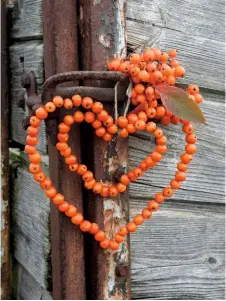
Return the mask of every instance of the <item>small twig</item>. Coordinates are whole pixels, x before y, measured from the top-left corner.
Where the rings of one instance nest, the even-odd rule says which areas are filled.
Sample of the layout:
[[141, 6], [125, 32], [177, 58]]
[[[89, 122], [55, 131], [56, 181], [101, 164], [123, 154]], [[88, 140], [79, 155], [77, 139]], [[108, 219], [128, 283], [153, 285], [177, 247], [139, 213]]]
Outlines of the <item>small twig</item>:
[[124, 113], [124, 116], [125, 118], [127, 114], [130, 106], [131, 100], [130, 102], [130, 97], [128, 96], [127, 102]]
[[115, 92], [114, 104], [115, 116], [115, 122], [117, 122], [118, 116], [118, 104], [117, 91], [119, 83], [120, 82], [117, 82], [114, 88]]
[[130, 101], [132, 93], [132, 89], [133, 83], [130, 78], [130, 82], [127, 89], [126, 93], [127, 97], [128, 97], [127, 102], [124, 113], [124, 117], [126, 117], [127, 114], [130, 106], [131, 101]]

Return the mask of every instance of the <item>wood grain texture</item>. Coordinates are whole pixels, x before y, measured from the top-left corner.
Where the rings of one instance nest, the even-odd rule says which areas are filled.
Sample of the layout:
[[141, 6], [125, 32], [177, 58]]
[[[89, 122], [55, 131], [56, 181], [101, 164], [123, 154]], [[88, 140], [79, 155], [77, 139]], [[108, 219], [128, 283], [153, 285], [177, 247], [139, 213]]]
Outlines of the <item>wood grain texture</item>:
[[[225, 263], [225, 231], [224, 206], [218, 206], [210, 204], [194, 204], [191, 206], [183, 202], [174, 204], [170, 202], [165, 202], [159, 211], [153, 214], [153, 218], [142, 225], [136, 234], [131, 234], [131, 248], [132, 298], [137, 299], [159, 299], [163, 300], [176, 299], [184, 300], [209, 299], [224, 299], [225, 287], [224, 271]], [[131, 211], [132, 216], [147, 203], [137, 199], [130, 199]]]
[[[25, 71], [34, 71], [36, 76], [38, 91], [40, 94], [44, 80], [43, 73], [43, 46], [42, 42], [36, 41], [29, 42], [17, 43], [13, 44], [10, 48], [10, 61], [11, 83], [11, 139], [23, 145], [25, 144], [26, 131], [22, 128], [22, 121], [25, 115], [25, 113], [22, 109], [17, 107], [16, 101], [20, 95], [23, 90], [24, 90], [21, 85], [21, 76], [24, 68]], [[37, 147], [41, 152], [46, 152], [46, 139], [45, 126], [43, 122], [40, 128], [40, 133], [39, 137], [40, 141]], [[21, 64], [21, 58], [25, 61]]]
[[15, 300], [52, 300], [52, 298], [49, 292], [39, 284], [29, 272], [19, 263], [14, 259], [13, 265], [12, 276], [12, 294], [11, 298]]
[[22, 0], [16, 1], [15, 5], [12, 11], [12, 21], [11, 36], [13, 39], [26, 40], [37, 39], [42, 38], [43, 31], [42, 24], [42, 0]]
[[224, 91], [224, 63], [222, 59], [224, 56], [224, 20], [225, 16], [224, 11], [225, 0], [210, 1], [202, 0], [198, 1], [194, 0], [187, 1], [169, 0], [129, 0], [127, 3], [127, 39], [128, 45], [131, 50], [140, 49], [144, 46], [157, 46], [161, 49], [166, 50], [173, 48], [177, 48], [179, 52], [178, 58], [186, 69], [186, 77], [180, 82], [187, 83], [195, 83], [202, 87]]
[[[196, 202], [224, 203], [225, 172], [224, 165], [225, 157], [224, 137], [219, 138], [219, 129], [224, 129], [224, 107], [222, 103], [224, 96], [220, 94], [216, 94], [202, 91], [205, 101], [202, 106], [205, 115], [207, 119], [207, 125], [197, 125], [196, 134], [198, 138], [197, 146], [198, 150], [192, 162], [189, 166], [187, 180], [182, 184], [182, 188], [175, 193], [172, 199], [177, 200]], [[168, 150], [163, 159], [155, 168], [148, 171], [137, 181], [130, 185], [130, 198], [134, 198], [147, 199], [153, 197], [156, 192], [160, 191], [163, 187], [168, 186], [170, 181], [173, 177], [176, 170], [176, 166], [180, 155], [183, 152], [185, 144], [184, 137], [185, 137], [180, 125], [172, 125], [168, 128], [161, 126], [168, 139]], [[141, 160], [154, 149], [154, 141], [153, 137], [146, 133], [142, 133], [130, 136], [129, 143], [130, 150], [129, 155], [129, 160], [130, 168], [136, 167]]]
[[[38, 185], [33, 179], [32, 175], [28, 171], [28, 162], [25, 154], [11, 150], [10, 155], [12, 171], [11, 170], [12, 180], [12, 188], [13, 186], [12, 197], [13, 201], [12, 206], [12, 227], [13, 239], [12, 243], [13, 247], [13, 255], [16, 259], [24, 268], [36, 281], [41, 287], [46, 288], [48, 284], [49, 270], [50, 242], [49, 224], [50, 202]], [[48, 158], [44, 156], [43, 160], [45, 173], [47, 169]]]

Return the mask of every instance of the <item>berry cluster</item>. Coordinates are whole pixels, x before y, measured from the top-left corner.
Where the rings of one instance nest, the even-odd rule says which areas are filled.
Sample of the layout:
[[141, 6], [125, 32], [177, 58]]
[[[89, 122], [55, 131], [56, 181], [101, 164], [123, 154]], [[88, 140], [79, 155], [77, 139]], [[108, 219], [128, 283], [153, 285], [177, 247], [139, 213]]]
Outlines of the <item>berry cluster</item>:
[[[184, 70], [175, 59], [176, 51], [172, 50], [168, 53], [162, 53], [156, 49], [152, 49], [140, 54], [131, 54], [128, 61], [116, 58], [108, 63], [108, 69], [117, 70], [128, 73], [135, 85], [132, 92], [132, 102], [134, 106], [144, 102], [148, 103], [147, 110], [134, 113], [130, 113], [126, 116], [121, 116], [115, 121], [104, 109], [100, 102], [94, 102], [92, 98], [88, 97], [83, 98], [79, 95], [64, 99], [60, 96], [56, 96], [44, 106], [37, 109], [34, 116], [30, 117], [30, 125], [27, 130], [28, 135], [26, 141], [25, 151], [29, 156], [30, 163], [29, 170], [46, 194], [62, 213], [71, 218], [71, 222], [79, 226], [82, 231], [92, 233], [102, 248], [116, 250], [129, 232], [135, 232], [138, 226], [142, 224], [144, 220], [152, 217], [152, 212], [159, 210], [159, 204], [164, 202], [165, 198], [172, 196], [175, 190], [179, 189], [181, 184], [186, 178], [186, 172], [193, 155], [196, 151], [196, 138], [192, 124], [188, 121], [180, 119], [169, 112], [162, 106], [159, 96], [155, 89], [155, 84], [162, 82], [173, 85], [173, 78], [184, 75]], [[177, 165], [177, 170], [169, 185], [160, 192], [155, 194], [154, 198], [149, 201], [147, 208], [143, 209], [141, 214], [137, 214], [126, 226], [120, 227], [112, 240], [108, 239], [105, 233], [97, 224], [87, 221], [75, 206], [69, 204], [62, 194], [58, 193], [51, 180], [41, 169], [41, 156], [36, 147], [38, 141], [37, 137], [41, 121], [47, 118], [49, 113], [54, 112], [58, 106], [68, 108], [77, 107], [74, 115], [65, 115], [62, 123], [59, 124], [58, 142], [56, 146], [71, 171], [76, 172], [83, 178], [85, 187], [104, 197], [115, 197], [126, 190], [130, 182], [135, 181], [147, 170], [154, 167], [162, 158], [167, 149], [166, 144], [167, 140], [162, 130], [158, 128], [153, 120], [159, 119], [163, 125], [182, 123], [182, 131], [186, 134], [186, 142], [185, 151], [180, 157], [180, 161]], [[112, 140], [113, 134], [122, 137], [127, 137], [130, 133], [134, 133], [138, 130], [145, 130], [154, 135], [156, 143], [154, 151], [145, 158], [137, 167], [122, 175], [119, 182], [109, 185], [96, 180], [92, 172], [83, 164], [79, 163], [76, 155], [72, 154], [72, 149], [68, 144], [70, 127], [74, 122], [79, 123], [84, 121], [91, 124], [97, 136], [108, 142]], [[200, 103], [202, 98], [196, 85], [189, 85], [188, 92], [195, 101]]]

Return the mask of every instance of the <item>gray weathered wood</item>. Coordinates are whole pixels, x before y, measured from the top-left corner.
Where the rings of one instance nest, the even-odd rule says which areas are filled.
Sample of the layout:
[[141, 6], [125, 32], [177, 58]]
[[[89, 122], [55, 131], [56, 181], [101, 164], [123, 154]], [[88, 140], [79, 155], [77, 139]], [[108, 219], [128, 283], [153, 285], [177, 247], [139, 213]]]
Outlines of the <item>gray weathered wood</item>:
[[[25, 154], [11, 150], [10, 154], [12, 170], [12, 197], [13, 201], [12, 206], [12, 213], [13, 219], [12, 223], [13, 243], [13, 255], [20, 264], [26, 269], [29, 274], [33, 276], [36, 281], [41, 287], [45, 288], [47, 285], [49, 274], [50, 239], [49, 226], [50, 205], [50, 201], [44, 194], [37, 183], [33, 180], [33, 176], [28, 171], [28, 162]], [[46, 172], [47, 157], [43, 157], [44, 169]]]
[[[175, 204], [167, 201], [158, 212], [153, 213], [153, 218], [140, 227], [139, 231], [130, 235], [131, 245], [132, 296], [135, 299], [180, 299], [184, 300], [205, 299], [224, 299], [225, 287], [224, 271], [225, 263], [225, 231], [224, 206], [218, 206], [210, 204], [202, 205], [193, 204], [192, 206], [188, 205], [184, 202]], [[139, 199], [130, 199], [131, 215], [136, 214], [147, 203]]]
[[[182, 188], [175, 193], [172, 199], [177, 200], [203, 202], [224, 203], [224, 181], [225, 177], [224, 166], [225, 157], [224, 139], [223, 135], [219, 135], [219, 131], [224, 130], [224, 107], [222, 103], [224, 99], [223, 95], [219, 94], [209, 93], [203, 91], [203, 95], [205, 99], [202, 107], [207, 119], [207, 125], [196, 125], [197, 130], [196, 133], [199, 140], [197, 143], [198, 150], [192, 162], [189, 166], [187, 180], [182, 184]], [[168, 140], [168, 151], [161, 162], [155, 168], [148, 171], [137, 181], [130, 185], [130, 197], [145, 199], [153, 197], [155, 193], [160, 191], [163, 187], [168, 186], [170, 181], [173, 177], [176, 170], [176, 165], [179, 160], [179, 156], [183, 152], [185, 144], [184, 137], [185, 137], [180, 125], [172, 125], [169, 127], [161, 127], [164, 131]], [[130, 168], [136, 167], [141, 160], [154, 149], [154, 139], [150, 134], [142, 132], [130, 137], [129, 141], [130, 153], [129, 151]]]
[[[16, 101], [20, 95], [23, 90], [21, 86], [21, 76], [24, 68], [25, 71], [34, 71], [36, 75], [37, 82], [39, 94], [41, 92], [43, 81], [44, 83], [43, 72], [43, 46], [42, 42], [36, 41], [32, 42], [28, 42], [18, 43], [13, 44], [10, 48], [10, 60], [11, 82], [11, 103], [12, 101], [11, 110], [11, 139], [21, 144], [25, 145], [26, 132], [22, 126], [22, 121], [25, 115], [25, 113], [22, 109], [17, 107]], [[45, 152], [46, 150], [46, 140], [45, 127], [43, 122], [40, 129], [40, 133], [39, 137], [40, 141], [37, 147], [40, 151]], [[25, 61], [21, 64], [21, 58]]]
[[40, 0], [17, 0], [19, 1], [14, 1], [16, 2], [14, 7], [12, 11], [12, 20], [11, 37], [14, 39], [26, 40], [33, 39], [37, 39], [42, 38], [43, 31], [42, 20], [42, 1]]
[[15, 259], [13, 263], [12, 278], [12, 298], [14, 298], [17, 300], [52, 300], [52, 298], [49, 292], [44, 288], [34, 279], [32, 275], [28, 273], [26, 269], [19, 263], [18, 263]]
[[127, 4], [127, 23], [128, 45], [130, 49], [140, 48], [144, 45], [149, 46], [157, 46], [161, 49], [166, 50], [173, 48], [177, 48], [179, 52], [178, 58], [186, 69], [186, 77], [180, 82], [187, 83], [195, 83], [203, 87], [218, 90], [224, 90], [224, 62], [222, 59], [224, 56], [224, 4], [224, 0], [213, 1], [209, 0], [202, 0], [198, 1], [194, 0], [189, 1], [167, 0], [129, 0]]

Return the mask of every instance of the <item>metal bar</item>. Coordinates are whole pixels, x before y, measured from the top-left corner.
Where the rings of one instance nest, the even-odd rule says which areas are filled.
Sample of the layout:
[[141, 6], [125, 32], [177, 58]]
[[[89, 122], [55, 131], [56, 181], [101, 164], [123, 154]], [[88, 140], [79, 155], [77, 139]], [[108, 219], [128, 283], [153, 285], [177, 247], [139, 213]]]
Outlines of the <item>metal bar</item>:
[[[85, 290], [84, 253], [84, 243], [83, 236], [80, 230], [72, 224], [68, 218], [58, 211], [56, 207], [51, 204], [51, 248], [52, 270], [52, 293], [53, 299], [64, 300], [82, 300], [86, 299]], [[44, 57], [45, 77], [48, 78], [56, 73], [65, 72], [78, 69], [77, 34], [77, 20], [76, 1], [72, 0], [54, 0], [43, 0], [44, 39]], [[66, 199], [76, 206], [82, 213], [83, 209], [82, 202], [81, 181], [79, 177], [73, 173], [69, 172], [67, 166], [62, 162], [58, 152], [51, 142], [55, 139], [58, 123], [62, 117], [62, 112], [60, 118], [51, 119], [46, 123], [48, 135], [48, 146], [50, 174], [56, 187], [64, 194]], [[80, 157], [80, 131], [78, 125], [72, 129], [73, 133], [69, 142], [79, 159]], [[54, 94], [54, 90], [49, 89], [49, 91], [43, 95], [43, 101], [49, 101]]]
[[9, 244], [10, 240], [9, 199], [9, 161], [8, 138], [8, 95], [8, 61], [7, 38], [7, 11], [6, 7], [7, 1], [2, 1], [1, 4], [1, 167], [2, 165], [1, 174], [1, 188], [2, 192], [1, 205], [1, 300], [10, 300], [10, 251]]
[[[120, 55], [125, 54], [126, 50], [125, 33], [125, 0], [112, 0], [92, 1], [80, 0], [80, 19], [81, 47], [82, 58], [81, 65], [84, 70], [104, 70], [106, 61], [115, 55]], [[130, 279], [129, 256], [129, 246], [128, 237], [125, 241], [115, 253], [102, 250], [92, 237], [87, 237], [86, 242], [86, 268], [87, 296], [88, 299], [103, 299], [107, 300], [114, 299], [130, 299]], [[127, 139], [118, 139], [107, 144], [97, 137], [84, 125], [84, 130], [86, 133], [83, 138], [83, 143], [85, 147], [83, 151], [84, 157], [89, 167], [93, 168], [97, 179], [103, 179], [109, 183], [113, 181], [114, 175], [117, 169], [126, 169], [128, 160], [128, 150]], [[107, 232], [110, 238], [120, 225], [125, 225], [128, 220], [128, 194], [122, 194], [116, 199], [104, 199], [91, 193], [87, 192], [86, 204], [85, 211], [87, 218], [100, 224]], [[106, 87], [111, 83], [95, 81], [96, 86]], [[113, 104], [104, 105], [109, 112], [113, 112]], [[94, 157], [89, 156], [94, 151]]]

